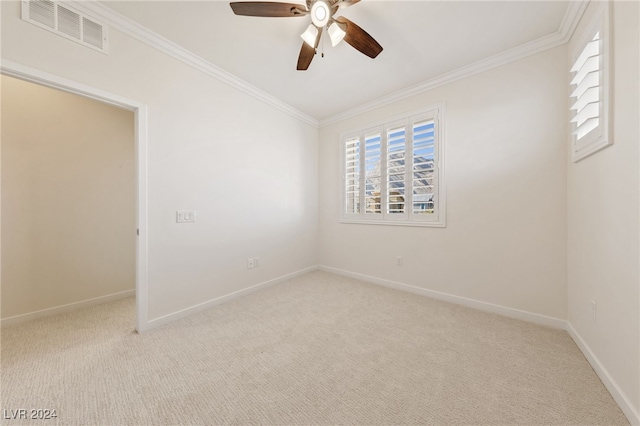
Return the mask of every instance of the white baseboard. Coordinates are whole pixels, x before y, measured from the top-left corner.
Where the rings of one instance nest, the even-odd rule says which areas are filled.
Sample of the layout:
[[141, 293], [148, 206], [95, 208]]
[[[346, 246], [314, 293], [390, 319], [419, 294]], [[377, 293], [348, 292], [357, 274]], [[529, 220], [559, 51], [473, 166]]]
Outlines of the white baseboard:
[[45, 309], [29, 313], [14, 316], [2, 319], [1, 324], [2, 327], [13, 325], [41, 318], [59, 314], [93, 306], [129, 297], [135, 296], [135, 291], [133, 289], [81, 301]]
[[440, 300], [469, 307], [491, 313], [559, 329], [565, 329], [566, 321], [562, 319], [546, 316], [499, 305], [489, 303], [441, 292], [422, 288], [403, 283], [388, 280], [321, 265], [318, 269], [328, 272], [353, 278], [372, 283]]
[[566, 326], [566, 330], [572, 338], [592, 367], [625, 415], [631, 424], [636, 426], [640, 425], [640, 414], [634, 408], [625, 394], [620, 389], [616, 382], [611, 376], [580, 335], [567, 320]]
[[223, 296], [218, 297], [182, 310], [157, 318], [148, 321], [143, 329], [145, 332], [189, 316], [212, 307], [252, 293], [273, 285], [316, 270], [318, 266], [313, 266], [288, 274], [239, 290]]

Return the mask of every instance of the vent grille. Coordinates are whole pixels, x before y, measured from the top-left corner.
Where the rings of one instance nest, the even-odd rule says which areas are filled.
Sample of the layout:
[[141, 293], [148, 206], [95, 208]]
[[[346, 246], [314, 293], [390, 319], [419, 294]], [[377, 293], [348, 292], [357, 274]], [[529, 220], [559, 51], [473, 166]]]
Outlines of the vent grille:
[[58, 13], [58, 30], [63, 33], [77, 40], [81, 37], [80, 15], [65, 8], [59, 5], [57, 6]]
[[85, 46], [106, 54], [108, 45], [107, 27], [93, 19], [79, 12], [68, 6], [57, 1], [43, 0], [22, 0], [22, 19], [35, 25], [53, 32], [66, 38], [77, 42]]
[[29, 1], [28, 4], [29, 10], [28, 8], [29, 17], [34, 21], [48, 28], [55, 29], [55, 22], [54, 3], [50, 1]]
[[103, 49], [103, 42], [104, 38], [103, 31], [103, 26], [85, 17], [82, 18], [84, 31], [83, 34], [83, 41], [99, 49]]

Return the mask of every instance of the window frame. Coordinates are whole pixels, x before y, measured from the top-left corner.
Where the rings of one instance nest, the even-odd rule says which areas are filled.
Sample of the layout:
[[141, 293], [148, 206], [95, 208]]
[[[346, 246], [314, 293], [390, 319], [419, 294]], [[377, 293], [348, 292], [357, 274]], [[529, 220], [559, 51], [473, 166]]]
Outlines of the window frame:
[[572, 121], [577, 114], [570, 108], [569, 120], [572, 162], [577, 162], [597, 152], [613, 143], [610, 124], [612, 115], [610, 98], [611, 88], [611, 42], [610, 19], [610, 2], [606, 1], [600, 4], [589, 24], [580, 33], [575, 35], [570, 44], [569, 82], [568, 86], [569, 94], [569, 108], [578, 100], [570, 95], [575, 91], [575, 86], [570, 83], [578, 71], [571, 71], [578, 59], [589, 43], [593, 41], [595, 36], [599, 33], [599, 98], [598, 105], [599, 111], [597, 127], [591, 130], [578, 140], [576, 132], [577, 124]]
[[[340, 192], [340, 223], [437, 227], [445, 227], [446, 210], [445, 171], [444, 163], [445, 154], [444, 131], [445, 103], [434, 105], [397, 116], [371, 123], [340, 134], [340, 161], [341, 167]], [[412, 177], [413, 153], [413, 125], [425, 120], [434, 120], [434, 187], [435, 213], [426, 215], [413, 213], [413, 188], [408, 185]], [[387, 213], [387, 203], [389, 195], [387, 168], [388, 162], [388, 131], [400, 127], [405, 126], [405, 176], [404, 213]], [[366, 170], [363, 166], [366, 160], [366, 154], [364, 146], [365, 136], [377, 133], [381, 134], [380, 153], [380, 212], [367, 212], [365, 180]], [[359, 138], [360, 147], [358, 176], [359, 180], [358, 190], [360, 205], [360, 213], [347, 213], [347, 141]]]

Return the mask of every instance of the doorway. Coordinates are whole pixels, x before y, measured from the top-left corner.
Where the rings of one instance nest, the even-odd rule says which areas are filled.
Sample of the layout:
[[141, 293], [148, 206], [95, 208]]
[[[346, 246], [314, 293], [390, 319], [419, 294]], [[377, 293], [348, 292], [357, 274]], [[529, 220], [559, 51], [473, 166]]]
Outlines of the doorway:
[[3, 100], [12, 99], [14, 110], [3, 110], [4, 135], [12, 128], [21, 128], [24, 141], [14, 135], [3, 143], [3, 202], [10, 200], [3, 208], [2, 256], [3, 278], [3, 325], [33, 319], [112, 300], [136, 294], [136, 331], [143, 332], [147, 324], [146, 258], [146, 109], [144, 105], [101, 91], [17, 65], [2, 63]]

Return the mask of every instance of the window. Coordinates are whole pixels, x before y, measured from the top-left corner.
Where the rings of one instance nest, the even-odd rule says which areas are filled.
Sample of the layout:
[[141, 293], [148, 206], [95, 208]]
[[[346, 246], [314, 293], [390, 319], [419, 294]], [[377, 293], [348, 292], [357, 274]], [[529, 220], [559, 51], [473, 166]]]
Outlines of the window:
[[609, 133], [609, 82], [610, 78], [609, 51], [608, 5], [605, 1], [600, 7], [593, 20], [585, 30], [575, 38], [576, 42], [572, 42], [571, 92], [570, 98], [572, 141], [572, 160], [576, 162], [611, 144], [612, 140]]
[[374, 125], [342, 135], [343, 162], [342, 221], [349, 222], [434, 226], [444, 226], [443, 160], [442, 125], [444, 105], [440, 105], [423, 111], [414, 113], [407, 117], [393, 120], [383, 124]]

